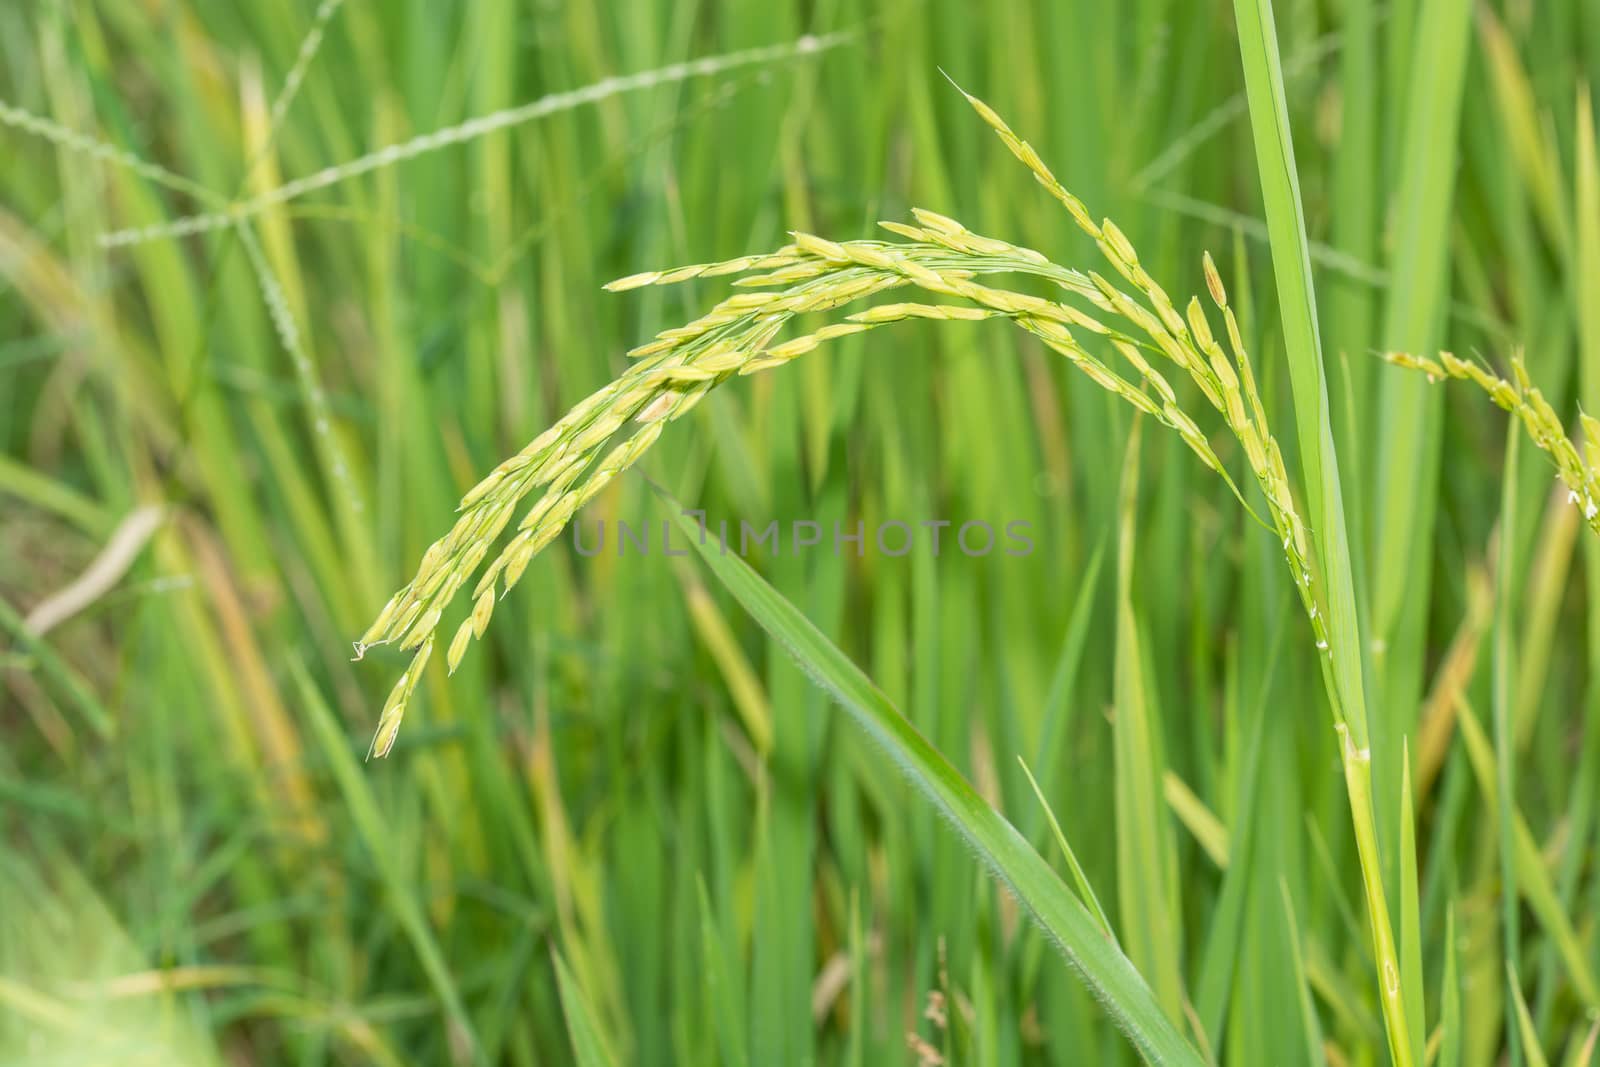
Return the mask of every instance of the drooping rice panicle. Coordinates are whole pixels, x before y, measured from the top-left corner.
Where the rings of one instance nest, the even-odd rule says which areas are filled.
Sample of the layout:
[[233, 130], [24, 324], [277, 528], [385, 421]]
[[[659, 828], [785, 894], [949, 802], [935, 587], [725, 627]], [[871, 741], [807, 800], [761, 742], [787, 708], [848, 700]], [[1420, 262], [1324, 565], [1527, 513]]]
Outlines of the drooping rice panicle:
[[[630, 275], [605, 286], [612, 292], [734, 274], [737, 291], [685, 326], [668, 329], [629, 353], [635, 362], [464, 495], [456, 525], [426, 551], [412, 581], [394, 596], [356, 646], [358, 657], [373, 645], [392, 643], [418, 652], [388, 698], [372, 748], [376, 756], [388, 753], [448, 606], [476, 574], [471, 611], [450, 640], [445, 658], [452, 673], [488, 624], [496, 598], [513, 588], [535, 556], [557, 538], [579, 508], [643, 456], [668, 422], [681, 417], [727, 378], [776, 368], [832, 340], [914, 319], [942, 321], [1006, 318], [1064, 357], [1090, 380], [1175, 432], [1205, 465], [1220, 475], [1253, 516], [1254, 511], [1154, 357], [1183, 371], [1236, 437], [1267, 507], [1320, 649], [1328, 647], [1309, 562], [1305, 528], [1295, 504], [1279, 449], [1268, 428], [1236, 322], [1210, 257], [1205, 260], [1207, 286], [1225, 322], [1231, 357], [1215, 340], [1197, 299], [1189, 302], [1186, 319], [1142, 267], [1132, 242], [1109, 220], [1099, 225], [985, 104], [968, 98], [1095, 241], [1121, 281], [1055, 264], [1040, 252], [970, 231], [953, 217], [914, 208], [916, 224], [882, 224], [905, 241], [837, 241], [796, 231], [790, 243], [768, 254]], [[796, 317], [824, 313], [900, 288], [914, 288], [941, 300], [880, 303], [779, 343], [776, 338]], [[1006, 273], [1033, 276], [1055, 284], [1068, 299], [1053, 300], [981, 282], [980, 277]], [[521, 499], [543, 490], [492, 559]], [[644, 427], [606, 453], [609, 442], [631, 419]], [[1116, 368], [1079, 338], [1106, 345], [1122, 365]]]
[[1381, 357], [1394, 365], [1422, 373], [1435, 383], [1451, 379], [1470, 381], [1484, 391], [1493, 402], [1516, 417], [1536, 446], [1549, 457], [1568, 492], [1568, 501], [1580, 510], [1587, 525], [1600, 535], [1600, 421], [1587, 413], [1579, 413], [1579, 432], [1584, 443], [1582, 452], [1541, 390], [1530, 380], [1522, 354], [1514, 354], [1511, 359], [1512, 379], [1504, 379], [1483, 365], [1464, 360], [1445, 350], [1435, 358], [1392, 352]]

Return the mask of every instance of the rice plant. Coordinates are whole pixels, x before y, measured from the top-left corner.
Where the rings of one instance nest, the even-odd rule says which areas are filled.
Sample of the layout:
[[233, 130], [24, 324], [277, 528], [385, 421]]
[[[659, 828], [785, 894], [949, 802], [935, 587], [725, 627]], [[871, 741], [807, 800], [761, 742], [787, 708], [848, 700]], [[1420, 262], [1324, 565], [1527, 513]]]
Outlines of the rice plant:
[[[1063, 268], [1037, 251], [971, 232], [952, 218], [913, 208], [918, 225], [882, 223], [903, 242], [855, 241], [840, 243], [804, 233], [773, 253], [632, 275], [606, 285], [612, 292], [733, 274], [733, 284], [756, 290], [727, 297], [702, 316], [628, 352], [635, 361], [625, 375], [590, 396], [472, 488], [460, 501], [461, 516], [447, 534], [429, 546], [411, 582], [392, 597], [356, 646], [358, 657], [373, 645], [394, 642], [417, 653], [389, 696], [373, 745], [375, 755], [389, 753], [406, 706], [433, 651], [435, 632], [449, 603], [479, 570], [528, 493], [545, 490], [517, 523], [515, 535], [484, 568], [471, 595], [474, 608], [450, 640], [446, 660], [452, 674], [474, 638], [482, 638], [498, 597], [514, 587], [535, 555], [558, 537], [580, 508], [641, 458], [662, 432], [726, 379], [784, 365], [826, 342], [910, 319], [941, 321], [1004, 318], [1033, 335], [1099, 386], [1177, 433], [1188, 448], [1247, 504], [1196, 422], [1179, 406], [1176, 392], [1150, 359], [1161, 359], [1192, 380], [1242, 446], [1320, 650], [1329, 649], [1308, 566], [1306, 533], [1295, 507], [1280, 449], [1269, 429], [1249, 361], [1218, 270], [1207, 256], [1205, 272], [1209, 296], [1224, 319], [1231, 358], [1217, 343], [1198, 298], [1189, 299], [1185, 317], [1144, 269], [1127, 237], [1108, 219], [1099, 224], [990, 107], [969, 94], [968, 101], [1089, 237], [1134, 296], [1100, 274]], [[774, 343], [797, 316], [826, 312], [905, 286], [967, 304], [887, 303], [851, 314], [809, 333]], [[1051, 300], [986, 285], [973, 279], [999, 273], [1030, 275], [1051, 281], [1065, 299]], [[1084, 346], [1081, 335], [1103, 338], [1127, 368], [1114, 369]], [[631, 421], [641, 426], [607, 453], [604, 446]]]
[[820, 1064], [1593, 1064], [1600, 1041], [1600, 426], [1600, 172], [1589, 87], [1600, 81], [1600, 24], [1585, 1], [882, 3], [370, 4], [317, 0], [238, 5], [0, 4], [0, 413], [0, 1061], [81, 1063]]

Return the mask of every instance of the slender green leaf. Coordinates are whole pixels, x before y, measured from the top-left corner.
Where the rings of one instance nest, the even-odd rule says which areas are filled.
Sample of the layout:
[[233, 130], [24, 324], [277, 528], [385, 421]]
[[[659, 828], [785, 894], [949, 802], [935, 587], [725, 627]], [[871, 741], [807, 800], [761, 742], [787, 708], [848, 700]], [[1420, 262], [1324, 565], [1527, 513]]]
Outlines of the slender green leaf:
[[979, 796], [951, 764], [826, 637], [743, 561], [699, 543], [695, 524], [669, 499], [675, 519], [708, 567], [760, 625], [789, 652], [814, 683], [831, 695], [885, 752], [998, 879], [1010, 889], [1145, 1058], [1153, 1064], [1201, 1064], [1200, 1057], [1162, 1010], [1149, 986], [1125, 956], [1105, 938], [1093, 916], [1017, 831]]
[[1439, 1001], [1441, 1006], [1439, 1027], [1440, 1041], [1435, 1067], [1460, 1067], [1462, 1060], [1462, 1014], [1460, 980], [1458, 969], [1454, 907], [1447, 911], [1444, 967], [1442, 976]]
[[1300, 941], [1299, 924], [1286, 881], [1280, 879], [1279, 886], [1294, 973], [1296, 1000], [1306, 1041], [1304, 1062], [1312, 1067], [1325, 1067], [1327, 1062], [1322, 1033], [1305, 968]]
[[1234, 0], [1251, 119], [1296, 412], [1296, 426], [1316, 560], [1326, 585], [1329, 663], [1324, 666], [1328, 693], [1340, 721], [1342, 754], [1378, 969], [1377, 980], [1391, 1052], [1397, 1067], [1411, 1067], [1415, 1063], [1390, 913], [1384, 887], [1371, 792], [1371, 752], [1354, 579], [1338, 461], [1334, 446], [1306, 228], [1290, 129], [1271, 0]]
[[411, 877], [405, 872], [393, 828], [382, 814], [370, 780], [363, 774], [349, 736], [344, 733], [302, 663], [291, 660], [291, 670], [300, 699], [345, 802], [355, 831], [375, 861], [389, 904], [432, 984], [455, 1041], [472, 1050], [477, 1043], [457, 982], [419, 901]]
[[[1512, 612], [1517, 533], [1517, 470], [1522, 428], [1514, 418], [1508, 426], [1506, 459], [1503, 474], [1498, 565], [1499, 585], [1493, 629], [1493, 689], [1492, 712], [1494, 731], [1496, 822], [1499, 842], [1501, 929], [1505, 969], [1514, 987], [1521, 960], [1518, 912], [1518, 875], [1513, 814], [1515, 799], [1513, 728], [1513, 696], [1515, 692], [1514, 627]], [[1518, 1010], [1523, 1010], [1518, 990], [1512, 989], [1506, 1005], [1506, 1028], [1508, 1035], [1518, 1028]], [[1509, 1044], [1510, 1067], [1518, 1067], [1522, 1058], [1515, 1043]]]
[[1120, 514], [1117, 579], [1113, 736], [1118, 915], [1128, 959], [1149, 979], [1170, 1019], [1181, 1020], [1185, 996], [1177, 950], [1182, 940], [1178, 924], [1177, 889], [1171, 874], [1173, 846], [1170, 816], [1162, 795], [1162, 744], [1156, 712], [1147, 683], [1143, 631], [1133, 604], [1131, 591], [1135, 545], [1141, 425], [1136, 423], [1124, 461]]
[[[1593, 1010], [1600, 1010], [1600, 983], [1571, 919], [1564, 909], [1537, 842], [1521, 813], [1513, 806], [1507, 814], [1511, 824], [1510, 845], [1513, 885], [1526, 900], [1533, 913], [1550, 936], [1580, 998]], [[1498, 820], [1501, 810], [1501, 793], [1497, 778], [1497, 760], [1494, 748], [1470, 706], [1463, 702], [1458, 712], [1461, 734], [1478, 787], [1484, 796], [1486, 806], [1494, 810]]]
[[590, 1003], [559, 953], [552, 951], [552, 960], [556, 973], [560, 996], [577, 1067], [616, 1067], [617, 1061], [607, 1044], [599, 1027]]
[[1529, 1011], [1516, 973], [1508, 963], [1506, 967], [1506, 974], [1514, 1024], [1514, 1030], [1519, 1040], [1507, 1043], [1513, 1053], [1512, 1062], [1517, 1062], [1515, 1053], [1519, 1051], [1530, 1067], [1548, 1067], [1548, 1062], [1540, 1046], [1537, 1031]]
[[1423, 1008], [1422, 938], [1416, 831], [1408, 744], [1403, 742], [1398, 842], [1400, 869], [1398, 889], [1401, 979], [1404, 991], [1414, 1062], [1424, 1062], [1423, 1045], [1426, 1029]]
[[1068, 840], [1065, 835], [1053, 810], [1048, 803], [1034, 776], [1019, 756], [1019, 763], [1043, 810], [1052, 834], [1066, 861], [1075, 886], [1082, 901], [1088, 906], [1107, 938], [1117, 945], [1117, 941], [1112, 925]]

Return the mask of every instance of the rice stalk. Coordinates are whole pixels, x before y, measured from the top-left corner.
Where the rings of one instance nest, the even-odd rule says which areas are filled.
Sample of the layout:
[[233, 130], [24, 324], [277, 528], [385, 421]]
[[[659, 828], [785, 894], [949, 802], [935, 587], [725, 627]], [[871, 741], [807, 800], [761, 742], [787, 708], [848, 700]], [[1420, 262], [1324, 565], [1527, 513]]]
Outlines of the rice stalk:
[[225, 200], [214, 191], [166, 168], [144, 159], [133, 152], [100, 140], [0, 99], [0, 124], [38, 136], [65, 150], [77, 153], [121, 168], [155, 183], [185, 194], [212, 206], [220, 206]]
[[[497, 599], [513, 588], [535, 556], [557, 538], [579, 508], [640, 459], [663, 430], [728, 378], [781, 366], [835, 339], [914, 319], [953, 320], [1008, 319], [1064, 357], [1090, 380], [1171, 430], [1244, 501], [1244, 496], [1159, 365], [1187, 374], [1236, 438], [1260, 490], [1320, 650], [1328, 652], [1328, 639], [1312, 576], [1307, 535], [1226, 292], [1209, 255], [1204, 262], [1208, 294], [1224, 322], [1225, 353], [1196, 297], [1181, 316], [1169, 296], [1145, 271], [1131, 242], [1109, 219], [1098, 224], [986, 104], [967, 98], [1093, 239], [1121, 282], [1057, 265], [1037, 251], [972, 232], [952, 218], [917, 208], [916, 224], [883, 223], [903, 241], [836, 241], [804, 233], [770, 254], [633, 274], [607, 284], [611, 292], [738, 273], [734, 285], [757, 291], [735, 293], [693, 322], [664, 331], [629, 354], [636, 360], [621, 376], [591, 395], [463, 496], [456, 525], [425, 552], [413, 580], [394, 595], [356, 645], [357, 659], [371, 646], [392, 643], [416, 653], [385, 704], [371, 750], [380, 758], [390, 750], [446, 609], [481, 566], [470, 615], [451, 637], [445, 658], [451, 672], [486, 629]], [[872, 307], [779, 343], [774, 339], [796, 316], [825, 312], [906, 286], [966, 304], [905, 301]], [[989, 285], [976, 279], [1001, 272], [1049, 279], [1070, 299], [1052, 300]], [[484, 566], [523, 500], [543, 488], [498, 553]], [[1119, 358], [1114, 364], [1087, 348], [1081, 337], [1095, 336]], [[609, 441], [631, 421], [643, 427], [600, 458]]]
[[[190, 215], [164, 223], [103, 233], [99, 238], [103, 247], [119, 247], [198, 234], [221, 229], [303, 196], [359, 176], [554, 114], [620, 95], [754, 65], [816, 55], [850, 41], [854, 35], [848, 31], [819, 36], [806, 35], [790, 43], [759, 47], [665, 66], [628, 75], [611, 77], [581, 88], [547, 95], [528, 103], [490, 113], [400, 142], [286, 183], [256, 197], [208, 214]], [[11, 122], [4, 105], [0, 103], [0, 121]]]
[[333, 429], [332, 415], [325, 389], [316, 375], [316, 369], [300, 339], [300, 332], [281, 284], [267, 260], [266, 255], [249, 224], [241, 221], [236, 228], [278, 339], [294, 367], [297, 384], [302, 398], [309, 408], [317, 446], [324, 454], [325, 466], [338, 484], [334, 487], [354, 515], [363, 512], [363, 502], [348, 461]]
[[313, 17], [313, 21], [301, 43], [294, 62], [271, 106], [268, 136], [265, 140], [269, 143], [280, 126], [296, 96], [307, 72], [322, 44], [327, 26], [343, 5], [344, 0], [323, 0]]
[[[64, 149], [117, 166], [141, 177], [192, 197], [212, 207], [221, 208], [228, 204], [225, 196], [191, 179], [145, 159], [126, 149], [102, 141], [0, 99], [0, 123], [38, 136]], [[297, 51], [296, 59], [272, 104], [267, 139], [268, 145], [287, 114], [322, 43], [327, 26], [343, 5], [344, 0], [322, 0]], [[209, 217], [217, 220], [217, 226], [229, 225], [236, 216], [230, 211], [220, 211]], [[251, 163], [252, 169], [259, 160], [259, 154]]]

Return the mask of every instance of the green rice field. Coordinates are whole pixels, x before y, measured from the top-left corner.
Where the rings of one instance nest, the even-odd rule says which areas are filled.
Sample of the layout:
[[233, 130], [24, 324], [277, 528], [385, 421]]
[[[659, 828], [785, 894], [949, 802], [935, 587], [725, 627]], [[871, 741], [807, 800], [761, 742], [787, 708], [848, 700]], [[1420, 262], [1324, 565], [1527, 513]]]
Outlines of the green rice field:
[[1588, 1067], [1600, 1063], [1600, 13], [1597, 0], [769, 0], [251, 0], [9, 0], [0, 19], [0, 1067], [322, 1065], [1316, 1065], [1320, 1067]]

